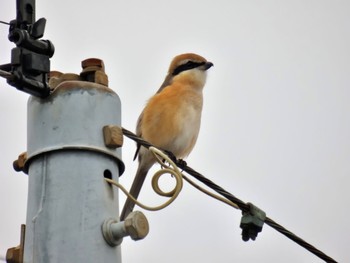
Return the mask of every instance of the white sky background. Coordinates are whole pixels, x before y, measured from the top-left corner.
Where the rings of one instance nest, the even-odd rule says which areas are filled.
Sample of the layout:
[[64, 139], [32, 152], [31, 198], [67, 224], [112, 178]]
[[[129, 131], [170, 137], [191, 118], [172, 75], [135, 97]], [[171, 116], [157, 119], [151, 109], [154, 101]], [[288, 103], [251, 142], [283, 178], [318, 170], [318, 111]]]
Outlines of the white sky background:
[[[205, 101], [200, 135], [196, 147], [187, 160], [188, 164], [243, 200], [257, 205], [273, 219], [340, 262], [349, 262], [350, 226], [349, 222], [350, 124], [350, 73], [350, 1], [307, 0], [203, 1], [186, 0], [170, 1], [99, 1], [37, 0], [37, 19], [45, 16], [48, 20], [44, 38], [52, 40], [56, 49], [51, 68], [65, 72], [80, 73], [80, 62], [85, 58], [98, 57], [104, 60], [111, 87], [118, 93], [122, 101], [123, 127], [133, 130], [138, 116], [147, 100], [159, 87], [163, 80], [172, 57], [183, 52], [194, 52], [204, 56], [213, 63], [204, 92]], [[152, 230], [145, 240], [137, 242], [125, 238], [122, 246], [124, 262], [287, 262], [324, 262], [266, 225], [256, 240], [245, 243], [241, 239], [240, 212], [213, 200], [186, 184], [183, 191], [173, 205], [159, 212], [146, 212]], [[1, 213], [0, 236], [0, 254], [4, 255], [7, 248], [18, 245], [20, 224], [25, 222], [28, 176], [12, 171], [12, 162], [26, 147], [26, 103], [28, 96], [7, 85], [5, 80], [0, 80], [0, 209]], [[127, 169], [120, 181], [129, 188], [138, 163], [132, 161], [135, 148], [134, 143], [126, 139], [123, 149], [123, 158]], [[7, 39], [7, 26], [0, 24], [0, 64], [9, 63], [12, 45]], [[1, 0], [0, 20], [8, 21], [15, 18], [15, 2], [8, 0]], [[141, 196], [143, 202], [158, 204], [163, 200], [154, 196], [148, 185]]]

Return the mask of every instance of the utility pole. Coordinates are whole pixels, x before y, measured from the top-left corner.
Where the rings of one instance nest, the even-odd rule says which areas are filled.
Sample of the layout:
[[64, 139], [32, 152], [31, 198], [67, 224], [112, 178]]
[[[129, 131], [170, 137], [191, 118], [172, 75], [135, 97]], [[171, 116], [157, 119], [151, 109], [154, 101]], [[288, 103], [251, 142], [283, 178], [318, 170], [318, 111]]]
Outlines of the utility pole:
[[102, 223], [109, 218], [118, 218], [118, 190], [107, 183], [104, 179], [106, 177], [117, 181], [124, 169], [121, 159], [121, 148], [106, 146], [104, 139], [103, 128], [109, 125], [121, 126], [121, 105], [118, 95], [107, 87], [100, 84], [84, 81], [65, 81], [63, 76], [63, 82], [59, 84], [48, 98], [44, 99], [31, 97], [28, 102], [28, 130], [27, 161], [29, 181], [24, 263], [55, 262], [121, 262], [120, 246], [111, 247], [105, 242], [101, 229]]
[[124, 222], [119, 222], [119, 191], [105, 180], [105, 178], [117, 181], [124, 170], [124, 165], [121, 159], [121, 148], [123, 140], [121, 129], [121, 103], [117, 94], [108, 87], [108, 81], [103, 61], [99, 59], [87, 59], [82, 62], [82, 72], [78, 74], [63, 74], [59, 72], [50, 72], [50, 59], [54, 53], [54, 45], [49, 41], [40, 39], [44, 33], [46, 20], [42, 18], [35, 22], [35, 0], [17, 0], [17, 19], [10, 22], [9, 40], [15, 43], [16, 47], [12, 50], [11, 63], [0, 66], [0, 76], [7, 78], [7, 82], [18, 89], [31, 95], [27, 107], [27, 150], [14, 163], [14, 169], [27, 173], [29, 178], [26, 225], [22, 225], [20, 246], [8, 250], [6, 258], [8, 263], [60, 263], [64, 262], [85, 263], [106, 262], [121, 263], [121, 244], [123, 237], [128, 236], [135, 240], [143, 239], [148, 233], [148, 221], [141, 212], [133, 212]]

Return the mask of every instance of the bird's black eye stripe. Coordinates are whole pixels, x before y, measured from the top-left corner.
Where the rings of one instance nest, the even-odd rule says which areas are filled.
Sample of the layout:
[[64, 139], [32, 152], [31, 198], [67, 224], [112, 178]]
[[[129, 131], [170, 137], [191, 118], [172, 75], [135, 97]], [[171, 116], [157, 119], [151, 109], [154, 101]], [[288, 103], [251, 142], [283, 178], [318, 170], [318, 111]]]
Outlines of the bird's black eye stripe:
[[179, 66], [176, 68], [175, 69], [172, 74], [173, 76], [177, 75], [182, 72], [187, 70], [195, 68], [201, 66], [205, 64], [205, 62], [198, 62], [188, 61], [188, 62], [184, 64]]

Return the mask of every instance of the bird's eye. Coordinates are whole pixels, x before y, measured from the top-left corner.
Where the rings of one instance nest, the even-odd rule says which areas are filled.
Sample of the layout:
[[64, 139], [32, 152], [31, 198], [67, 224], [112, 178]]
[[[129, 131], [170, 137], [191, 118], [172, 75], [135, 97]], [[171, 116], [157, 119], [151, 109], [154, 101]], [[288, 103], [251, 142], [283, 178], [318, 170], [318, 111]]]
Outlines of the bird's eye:
[[184, 71], [192, 69], [200, 66], [205, 64], [205, 62], [199, 62], [190, 61], [186, 62], [187, 63], [181, 65], [176, 68], [175, 69], [172, 75], [174, 76]]
[[190, 67], [195, 65], [196, 63], [192, 61], [188, 61], [188, 62], [184, 64]]

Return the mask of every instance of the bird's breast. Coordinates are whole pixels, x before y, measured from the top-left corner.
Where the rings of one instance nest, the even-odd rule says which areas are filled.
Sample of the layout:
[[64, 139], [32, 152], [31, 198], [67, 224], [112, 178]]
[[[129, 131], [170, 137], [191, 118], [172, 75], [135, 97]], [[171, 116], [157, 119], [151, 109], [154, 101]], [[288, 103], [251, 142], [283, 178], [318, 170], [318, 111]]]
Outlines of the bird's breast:
[[202, 92], [195, 91], [181, 87], [176, 89], [165, 89], [160, 93], [151, 98], [145, 108], [143, 114], [142, 137], [158, 147], [168, 150], [174, 153], [177, 158], [182, 158], [188, 155], [191, 151], [197, 139], [200, 127], [202, 106]]

